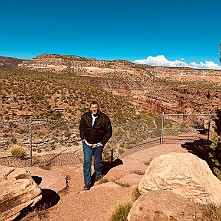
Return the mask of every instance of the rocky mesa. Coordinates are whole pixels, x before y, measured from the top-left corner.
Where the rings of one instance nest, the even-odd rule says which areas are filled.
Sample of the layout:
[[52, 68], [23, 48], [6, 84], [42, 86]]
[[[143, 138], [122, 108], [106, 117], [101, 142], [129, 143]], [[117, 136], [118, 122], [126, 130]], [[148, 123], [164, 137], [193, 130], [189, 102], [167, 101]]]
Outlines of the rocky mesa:
[[41, 71], [58, 73], [69, 72], [76, 76], [93, 78], [93, 82], [97, 85], [100, 85], [103, 89], [119, 96], [128, 96], [133, 104], [140, 109], [146, 112], [158, 114], [162, 112], [173, 113], [209, 113], [219, 108], [220, 108], [220, 89], [221, 71], [217, 70], [203, 70], [187, 68], [155, 67], [137, 64], [124, 60], [114, 60], [110, 61], [102, 60], [97, 60], [93, 58], [86, 58], [78, 56], [73, 56], [50, 54], [42, 54], [29, 61], [23, 61], [18, 67], [23, 68]]

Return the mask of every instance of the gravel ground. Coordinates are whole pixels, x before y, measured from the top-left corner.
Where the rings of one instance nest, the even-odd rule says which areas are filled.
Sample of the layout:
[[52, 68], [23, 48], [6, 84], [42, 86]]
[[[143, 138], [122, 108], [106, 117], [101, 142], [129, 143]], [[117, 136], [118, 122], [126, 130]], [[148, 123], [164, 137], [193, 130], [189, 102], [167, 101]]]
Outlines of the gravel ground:
[[83, 174], [81, 165], [66, 165], [61, 167], [55, 166], [51, 168], [59, 173], [67, 175], [68, 179], [68, 189], [63, 191], [59, 193], [60, 199], [57, 204], [50, 208], [45, 210], [39, 211], [35, 211], [23, 218], [22, 221], [26, 221], [30, 220], [37, 221], [41, 220], [46, 221], [50, 220], [53, 221], [85, 221], [83, 220], [92, 221], [108, 221], [111, 215], [114, 210], [120, 203], [129, 202], [131, 198], [131, 187], [106, 187], [101, 184], [95, 183], [93, 187], [88, 191], [83, 191]]
[[[37, 221], [41, 220], [46, 221], [50, 220], [53, 221], [85, 221], [83, 220], [92, 221], [109, 221], [111, 215], [117, 206], [121, 203], [126, 203], [131, 201], [132, 195], [132, 191], [135, 187], [134, 185], [128, 186], [120, 186], [114, 187], [110, 185], [106, 186], [107, 183], [103, 184], [96, 182], [92, 188], [88, 191], [83, 191], [83, 177], [82, 164], [77, 164], [73, 165], [52, 166], [51, 170], [56, 171], [56, 173], [66, 175], [68, 182], [68, 189], [59, 193], [59, 199], [57, 203], [49, 208], [38, 211], [34, 211], [23, 218], [22, 221], [28, 221], [30, 220]], [[149, 147], [145, 150], [139, 150], [132, 154], [128, 155], [121, 159], [127, 163], [110, 169], [105, 177], [110, 181], [116, 181], [128, 174], [129, 174], [135, 164], [132, 164], [134, 160], [141, 162], [143, 167], [145, 161], [165, 153], [172, 152], [187, 152], [186, 148], [182, 148], [180, 144], [163, 144], [158, 146]], [[132, 168], [127, 168], [130, 164]], [[131, 159], [131, 163], [127, 161]]]
[[[97, 181], [89, 191], [83, 191], [83, 171], [81, 163], [69, 165], [56, 165], [51, 167], [51, 170], [56, 171], [56, 173], [66, 176], [68, 185], [68, 188], [59, 193], [57, 202], [48, 209], [35, 210], [24, 217], [21, 221], [40, 221], [38, 220], [47, 221], [49, 220], [54, 221], [85, 221], [83, 220], [92, 221], [109, 221], [112, 213], [120, 203], [126, 203], [131, 201], [133, 188], [138, 184], [128, 186], [112, 185], [115, 181], [119, 184], [117, 181], [123, 177], [131, 173], [130, 171], [134, 169], [135, 162], [139, 162], [143, 168], [145, 162], [152, 159], [157, 156], [170, 152], [187, 152], [188, 150], [182, 147], [181, 144], [186, 142], [195, 140], [196, 136], [191, 139], [184, 136], [184, 140], [179, 140], [173, 144], [166, 143], [161, 145], [152, 146], [149, 144], [142, 144], [129, 153], [129, 152], [122, 158], [123, 164], [110, 169], [105, 177], [111, 182], [102, 184]], [[67, 160], [71, 158], [68, 154], [65, 159]]]

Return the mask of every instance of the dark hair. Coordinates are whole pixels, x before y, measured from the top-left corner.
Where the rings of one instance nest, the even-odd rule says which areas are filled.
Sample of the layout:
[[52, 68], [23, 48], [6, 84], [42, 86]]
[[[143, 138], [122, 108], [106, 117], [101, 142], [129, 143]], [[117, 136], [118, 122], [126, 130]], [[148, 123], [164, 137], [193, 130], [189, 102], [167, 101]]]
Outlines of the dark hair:
[[98, 105], [99, 108], [99, 103], [96, 101], [91, 101], [90, 106], [96, 104]]

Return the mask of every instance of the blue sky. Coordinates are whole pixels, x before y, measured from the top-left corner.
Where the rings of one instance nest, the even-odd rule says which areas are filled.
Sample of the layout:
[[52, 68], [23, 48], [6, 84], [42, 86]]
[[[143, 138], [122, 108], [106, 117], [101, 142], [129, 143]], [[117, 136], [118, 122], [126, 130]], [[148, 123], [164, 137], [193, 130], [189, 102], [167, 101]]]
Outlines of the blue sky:
[[119, 59], [123, 59], [139, 63], [144, 63], [154, 65], [177, 66], [191, 66], [197, 68], [210, 68], [221, 69], [219, 61], [219, 45], [221, 41], [221, 18], [220, 14], [221, 4], [221, 0], [206, 0], [202, 1], [196, 0], [115, 0], [108, 1], [102, 0], [40, 0], [36, 1], [28, 0], [0, 0], [0, 55], [28, 59], [30, 59], [42, 53], [52, 53], [68, 55], [77, 55], [85, 57], [108, 60]]

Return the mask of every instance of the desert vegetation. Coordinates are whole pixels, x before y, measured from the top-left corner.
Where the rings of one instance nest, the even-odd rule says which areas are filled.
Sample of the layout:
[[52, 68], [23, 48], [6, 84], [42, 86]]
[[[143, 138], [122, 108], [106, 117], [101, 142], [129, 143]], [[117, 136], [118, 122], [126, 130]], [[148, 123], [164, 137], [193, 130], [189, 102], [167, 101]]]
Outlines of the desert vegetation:
[[57, 74], [49, 72], [41, 72], [30, 70], [15, 68], [0, 68], [0, 100], [1, 104], [0, 109], [0, 116], [2, 123], [1, 132], [1, 148], [6, 149], [13, 144], [21, 144], [26, 146], [26, 153], [28, 151], [30, 140], [30, 132], [31, 130], [33, 152], [37, 154], [44, 152], [49, 152], [57, 149], [61, 146], [69, 150], [71, 146], [79, 146], [78, 124], [80, 117], [86, 110], [91, 100], [98, 100], [101, 104], [102, 111], [109, 115], [113, 123], [119, 123], [141, 118], [148, 115], [142, 112], [137, 112], [134, 106], [128, 98], [114, 95], [110, 92], [106, 91], [96, 82], [94, 78], [78, 76], [73, 73], [66, 72]]
[[[0, 118], [3, 122], [1, 129], [1, 145], [3, 149], [14, 144], [25, 145], [27, 153], [30, 142], [30, 129], [31, 131], [33, 152], [37, 155], [52, 152], [57, 150], [61, 151], [65, 149], [71, 151], [75, 150], [79, 147], [80, 143], [78, 131], [78, 122], [82, 114], [88, 107], [90, 100], [98, 100], [101, 104], [102, 110], [110, 116], [114, 127], [114, 139], [110, 140], [105, 149], [104, 158], [108, 159], [113, 145], [115, 146], [115, 156], [120, 155], [130, 148], [148, 138], [160, 137], [161, 118], [154, 112], [169, 111], [173, 109], [174, 113], [179, 113], [186, 112], [189, 102], [197, 112], [198, 105], [196, 96], [201, 96], [201, 84], [196, 91], [197, 85], [190, 82], [184, 82], [177, 87], [177, 82], [171, 79], [157, 78], [155, 75], [157, 70], [151, 67], [116, 61], [108, 62], [103, 61], [99, 65], [97, 61], [85, 60], [82, 62], [93, 62], [92, 66], [110, 68], [115, 71], [109, 71], [90, 75], [87, 70], [81, 67], [75, 70], [68, 69], [60, 72], [54, 72], [47, 69], [43, 71], [36, 70], [32, 70], [25, 68], [7, 68], [1, 67], [0, 72]], [[216, 95], [207, 91], [212, 85], [204, 83], [207, 93], [204, 97], [216, 97]], [[178, 123], [166, 120], [166, 127], [170, 128]], [[141, 97], [146, 96], [145, 100], [141, 101], [138, 95], [134, 95], [135, 91], [142, 91]], [[161, 99], [166, 104], [156, 103]], [[54, 60], [53, 55], [50, 61], [53, 65]], [[71, 57], [66, 62], [72, 62]], [[154, 103], [149, 103], [151, 98]], [[168, 129], [167, 135], [171, 133]], [[62, 58], [64, 63], [66, 58]], [[46, 60], [43, 62], [50, 62]]]
[[131, 196], [131, 201], [129, 202], [122, 203], [117, 206], [112, 214], [110, 218], [110, 221], [125, 221], [129, 220], [127, 218], [133, 203], [138, 199], [140, 195], [141, 195], [137, 186], [133, 188]]
[[23, 69], [2, 69], [0, 71], [0, 87], [2, 107], [0, 114], [1, 119], [17, 119], [33, 117], [34, 118], [44, 118], [56, 120], [63, 119], [75, 121], [79, 121], [79, 116], [84, 112], [91, 100], [98, 100], [101, 104], [102, 110], [108, 114], [109, 114], [113, 122], [124, 122], [135, 118], [139, 118], [140, 114], [136, 114], [135, 108], [126, 97], [122, 97], [114, 95], [110, 92], [103, 90], [101, 86], [92, 78], [86, 77], [80, 77], [69, 73], [55, 74], [50, 73], [25, 70]]
[[210, 149], [209, 155], [213, 163], [213, 167], [212, 169], [215, 175], [221, 180], [221, 169], [220, 171], [221, 165], [221, 136], [216, 133], [215, 133], [210, 146], [211, 150]]
[[[220, 71], [209, 71], [175, 68], [152, 67], [145, 65], [138, 65], [125, 61], [99, 61], [75, 56], [41, 55], [31, 61], [25, 61], [23, 66], [7, 68], [3, 66], [0, 69], [0, 121], [1, 125], [0, 136], [1, 151], [7, 151], [11, 146], [10, 153], [14, 158], [23, 159], [28, 156], [31, 141], [34, 157], [34, 162], [46, 169], [50, 169], [44, 161], [42, 155], [53, 152], [58, 153], [67, 150], [75, 153], [81, 145], [78, 129], [78, 122], [80, 117], [87, 108], [90, 100], [98, 100], [103, 111], [109, 115], [112, 121], [114, 130], [114, 136], [106, 145], [104, 153], [104, 160], [110, 160], [110, 153], [114, 151], [114, 156], [119, 156], [129, 149], [141, 143], [149, 138], [159, 138], [162, 120], [159, 116], [162, 112], [171, 113], [213, 113], [220, 105], [220, 82], [212, 81], [220, 76]], [[167, 119], [165, 123], [166, 131], [165, 135], [173, 135], [182, 131], [172, 131], [168, 130], [175, 127], [180, 128], [190, 126], [195, 128], [200, 127], [204, 128], [204, 119], [199, 119], [184, 120], [186, 121]], [[213, 162], [213, 171], [220, 179], [221, 137], [216, 132], [209, 150], [210, 158]], [[111, 220], [126, 220], [132, 204], [140, 195], [138, 188], [132, 191], [132, 200], [120, 205], [112, 215]], [[220, 220], [220, 209], [211, 207], [205, 210], [214, 220]], [[133, 170], [134, 174], [143, 175], [143, 171]], [[121, 186], [127, 188], [129, 184], [117, 183]], [[104, 177], [99, 183], [109, 182]], [[213, 75], [213, 80], [206, 80]], [[149, 160], [145, 165], [150, 164]]]

